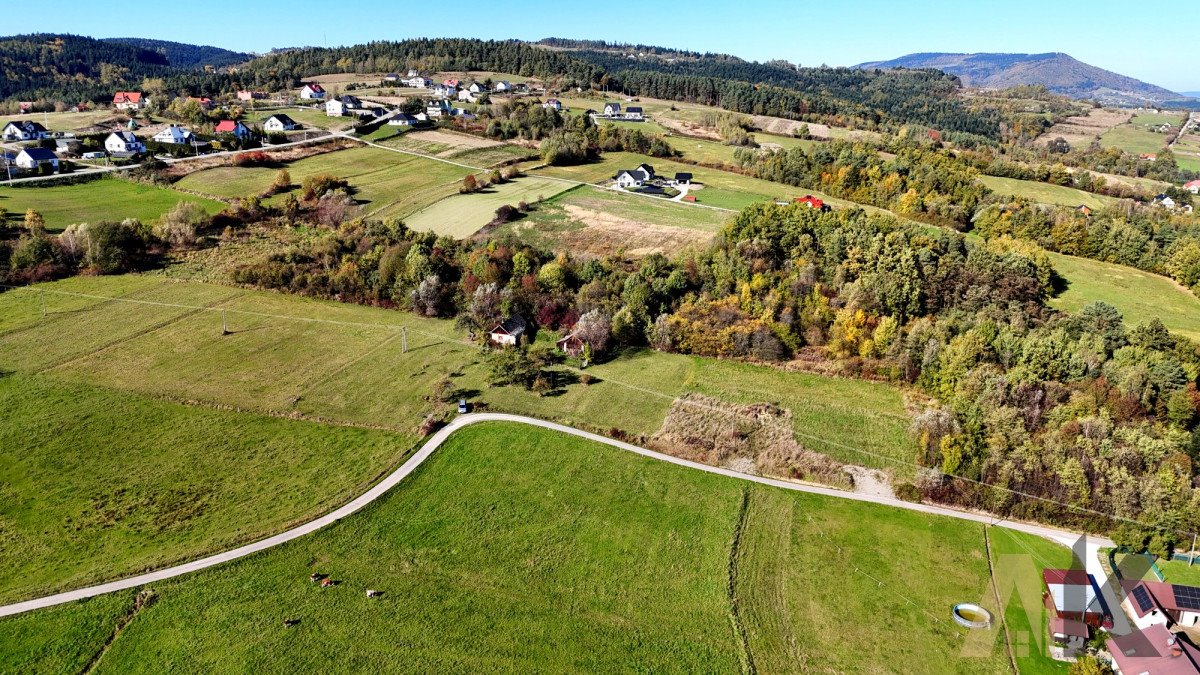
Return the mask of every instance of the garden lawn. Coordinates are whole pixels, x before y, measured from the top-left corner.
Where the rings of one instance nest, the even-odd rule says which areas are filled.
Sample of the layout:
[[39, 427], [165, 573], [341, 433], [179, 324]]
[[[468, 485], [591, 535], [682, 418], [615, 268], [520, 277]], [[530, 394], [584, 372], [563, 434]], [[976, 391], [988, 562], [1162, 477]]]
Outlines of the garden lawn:
[[179, 202], [184, 201], [199, 204], [206, 212], [213, 214], [225, 207], [223, 203], [190, 195], [166, 188], [142, 184], [115, 178], [102, 178], [77, 184], [42, 187], [0, 187], [0, 208], [8, 211], [9, 224], [20, 224], [27, 209], [34, 209], [43, 216], [48, 231], [61, 231], [71, 224], [133, 218], [152, 224]]
[[533, 203], [552, 196], [572, 187], [572, 183], [560, 180], [536, 176], [525, 176], [514, 180], [494, 185], [470, 194], [454, 194], [408, 216], [405, 221], [410, 228], [420, 231], [429, 231], [461, 239], [469, 237], [495, 218], [497, 209], [505, 205], [516, 207], [520, 202]]
[[[998, 647], [982, 657], [961, 658], [962, 631], [945, 618], [953, 601], [978, 598], [988, 586], [988, 568], [979, 524], [761, 487], [648, 459], [592, 442], [522, 425], [491, 423], [459, 431], [407, 481], [366, 509], [319, 532], [253, 557], [153, 586], [159, 601], [138, 613], [98, 662], [97, 672], [161, 672], [181, 663], [210, 672], [244, 669], [265, 672], [438, 671], [733, 671], [752, 660], [764, 672], [808, 667], [876, 672], [918, 662], [928, 672], [1007, 672], [1007, 658]], [[0, 653], [29, 651], [11, 623], [46, 641], [54, 625], [86, 635], [70, 623], [73, 607], [0, 621]], [[323, 589], [307, 580], [311, 573], [327, 574], [339, 584]], [[855, 570], [847, 562], [868, 564], [870, 577]], [[367, 588], [383, 591], [380, 598], [365, 598]], [[852, 622], [856, 639], [846, 640], [847, 621]], [[283, 618], [300, 620], [285, 628]]]
[[[285, 164], [294, 185], [299, 186], [307, 176], [319, 174], [330, 174], [348, 181], [355, 192], [353, 196], [367, 212], [378, 217], [402, 217], [457, 191], [457, 182], [470, 171], [447, 163], [370, 147], [359, 147], [316, 155]], [[279, 168], [257, 167], [217, 167], [190, 174], [179, 181], [181, 187], [226, 198], [250, 196], [264, 192], [274, 180]], [[283, 197], [277, 194], [273, 199], [277, 201]]]
[[1200, 299], [1168, 278], [1125, 266], [1077, 257], [1050, 253], [1054, 267], [1068, 282], [1067, 290], [1049, 301], [1051, 306], [1064, 311], [1073, 312], [1092, 302], [1103, 301], [1115, 307], [1121, 312], [1128, 327], [1147, 322], [1157, 316], [1168, 329], [1200, 341]]
[[1117, 202], [1116, 198], [1084, 191], [1075, 188], [1034, 181], [992, 176], [982, 176], [978, 179], [990, 189], [1004, 196], [1024, 197], [1038, 203], [1076, 207], [1083, 204], [1096, 210]]

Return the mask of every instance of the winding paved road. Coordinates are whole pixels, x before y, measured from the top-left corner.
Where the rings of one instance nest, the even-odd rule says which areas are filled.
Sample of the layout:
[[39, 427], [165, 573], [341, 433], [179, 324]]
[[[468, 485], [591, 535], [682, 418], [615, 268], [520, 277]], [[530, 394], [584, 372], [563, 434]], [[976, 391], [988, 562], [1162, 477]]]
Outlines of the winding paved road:
[[[932, 505], [907, 502], [902, 500], [756, 476], [677, 458], [560, 424], [523, 416], [497, 413], [478, 413], [459, 416], [432, 436], [415, 454], [379, 483], [363, 494], [329, 514], [271, 537], [241, 547], [183, 564], [119, 580], [0, 607], [0, 617], [12, 615], [122, 590], [135, 588], [205, 569], [262, 551], [309, 534], [351, 515], [381, 496], [409, 475], [439, 448], [454, 432], [472, 424], [495, 421], [521, 423], [569, 434], [611, 446], [643, 456], [696, 470], [795, 491], [843, 499], [875, 503], [909, 510], [989, 524], [1048, 538], [1073, 547], [1081, 536], [1067, 531], [1027, 523], [998, 519], [987, 514]], [[1106, 579], [1094, 552], [1101, 546], [1113, 546], [1110, 540], [1089, 537], [1087, 541], [1088, 571], [1099, 570], [1097, 581], [1103, 585]]]

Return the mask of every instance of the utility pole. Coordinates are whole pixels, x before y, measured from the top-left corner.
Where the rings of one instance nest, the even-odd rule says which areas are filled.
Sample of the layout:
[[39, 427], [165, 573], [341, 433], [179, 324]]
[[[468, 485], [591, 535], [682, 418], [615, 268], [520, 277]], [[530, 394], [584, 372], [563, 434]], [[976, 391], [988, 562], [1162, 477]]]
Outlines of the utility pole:
[[228, 329], [227, 323], [226, 310], [222, 308], [222, 335], [228, 335], [231, 333]]
[[407, 353], [407, 328], [402, 326], [402, 353]]
[[40, 294], [42, 314], [42, 318], [45, 319], [47, 315], [47, 308], [45, 294], [45, 289], [40, 289]]

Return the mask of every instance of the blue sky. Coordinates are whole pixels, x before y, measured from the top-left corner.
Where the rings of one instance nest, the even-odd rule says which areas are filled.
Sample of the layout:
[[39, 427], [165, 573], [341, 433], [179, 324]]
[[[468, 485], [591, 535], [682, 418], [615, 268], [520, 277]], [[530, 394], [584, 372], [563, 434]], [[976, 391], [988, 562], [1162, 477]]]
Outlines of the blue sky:
[[1, 33], [65, 32], [103, 37], [152, 37], [256, 52], [284, 46], [355, 44], [375, 39], [399, 39], [422, 36], [536, 39], [549, 36], [602, 39], [729, 53], [755, 60], [782, 58], [805, 65], [849, 65], [923, 51], [1067, 52], [1080, 60], [1176, 90], [1200, 90], [1200, 74], [1194, 66], [1200, 56], [1200, 40], [1194, 40], [1195, 17], [1185, 16], [1166, 4], [1157, 9], [1107, 0], [1009, 0], [1005, 3], [986, 0], [899, 2], [893, 0], [809, 1], [612, 0], [607, 2], [470, 0], [431, 1], [289, 0], [282, 2], [210, 0], [202, 3], [180, 3], [173, 12], [164, 5], [137, 5], [111, 0], [50, 0], [36, 4], [36, 11], [6, 13]]

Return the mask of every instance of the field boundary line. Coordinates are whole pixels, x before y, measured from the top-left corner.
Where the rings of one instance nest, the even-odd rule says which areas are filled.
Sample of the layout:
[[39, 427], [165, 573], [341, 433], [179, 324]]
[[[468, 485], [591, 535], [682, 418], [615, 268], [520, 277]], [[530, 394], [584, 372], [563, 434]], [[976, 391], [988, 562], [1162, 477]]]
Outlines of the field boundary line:
[[1000, 597], [996, 583], [988, 525], [981, 527], [985, 545], [985, 552], [987, 560], [989, 583], [996, 606], [996, 610], [1000, 617], [1001, 626], [1004, 633], [1006, 647], [1013, 675], [1019, 675], [1020, 671], [1018, 667], [1012, 641], [1012, 635], [1007, 623], [1005, 607]]
[[[1004, 527], [1059, 541], [1063, 538], [1075, 539], [1081, 535], [1069, 531], [1017, 521], [997, 519], [991, 515], [937, 505], [908, 502], [897, 498], [849, 492], [832, 488], [746, 474], [661, 453], [565, 425], [531, 417], [500, 413], [470, 413], [457, 417], [433, 435], [402, 465], [364, 493], [328, 514], [276, 535], [227, 551], [182, 564], [105, 583], [0, 606], [0, 618], [122, 590], [142, 587], [216, 566], [254, 554], [307, 535], [352, 515], [388, 492], [416, 470], [457, 431], [471, 425], [490, 422], [519, 423], [571, 435], [666, 463], [707, 473], [793, 491], [873, 504]], [[1111, 540], [1092, 536], [1090, 541], [1113, 547]]]

